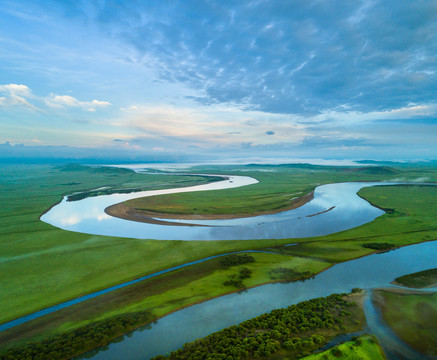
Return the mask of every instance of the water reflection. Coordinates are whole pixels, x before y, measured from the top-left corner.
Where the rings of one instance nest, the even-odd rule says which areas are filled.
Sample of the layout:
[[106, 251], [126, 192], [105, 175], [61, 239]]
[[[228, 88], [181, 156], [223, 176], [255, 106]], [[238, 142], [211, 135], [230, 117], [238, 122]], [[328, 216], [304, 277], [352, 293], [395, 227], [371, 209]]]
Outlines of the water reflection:
[[[234, 240], [306, 237], [324, 235], [352, 228], [369, 222], [383, 214], [383, 211], [372, 206], [366, 201], [359, 197], [356, 192], [363, 187], [377, 185], [382, 183], [343, 183], [323, 185], [316, 188], [313, 200], [296, 209], [275, 214], [235, 219], [213, 220], [175, 220], [182, 223], [192, 223], [210, 226], [187, 226], [176, 228], [169, 226], [129, 221], [107, 215], [103, 210], [108, 206], [134, 198], [167, 193], [235, 187], [253, 184], [256, 180], [248, 177], [234, 176], [230, 180], [183, 189], [172, 189], [125, 194], [115, 194], [89, 198], [69, 203], [65, 199], [41, 217], [43, 221], [66, 230], [92, 234], [146, 239], [150, 238], [165, 240]], [[176, 222], [169, 219], [167, 221]]]

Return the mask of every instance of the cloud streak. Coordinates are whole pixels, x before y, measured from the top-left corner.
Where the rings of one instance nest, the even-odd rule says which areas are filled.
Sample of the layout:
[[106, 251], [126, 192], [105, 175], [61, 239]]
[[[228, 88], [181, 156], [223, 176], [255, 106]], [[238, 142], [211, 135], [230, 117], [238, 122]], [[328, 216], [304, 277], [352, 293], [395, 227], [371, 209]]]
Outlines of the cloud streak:
[[60, 109], [65, 108], [80, 108], [87, 111], [95, 111], [99, 108], [109, 107], [112, 104], [110, 102], [97, 100], [88, 101], [80, 101], [73, 97], [68, 95], [60, 95], [52, 94], [48, 97], [41, 97], [34, 95], [28, 86], [21, 84], [5, 84], [0, 86], [0, 97], [0, 107], [8, 107], [15, 106], [24, 107], [29, 109], [41, 111], [42, 110], [30, 102], [44, 103], [47, 107]]
[[[216, 3], [202, 2], [195, 7], [189, 2], [162, 1], [156, 6], [121, 3], [117, 9], [117, 16], [111, 12], [110, 3], [102, 2], [92, 10], [94, 18], [105, 30], [130, 42], [138, 51], [138, 59], [148, 59], [148, 65], [156, 68], [162, 79], [184, 83], [193, 88], [202, 89], [206, 96], [197, 98], [204, 103], [237, 103], [266, 112], [306, 114], [329, 111], [345, 105], [356, 111], [379, 111], [403, 107], [412, 102], [433, 102], [432, 89], [436, 88], [437, 81], [435, 49], [437, 45], [437, 9], [434, 1], [422, 0], [411, 2], [387, 1], [354, 1], [346, 3], [338, 1], [261, 1], [234, 3]], [[82, 17], [89, 18], [90, 11], [74, 5], [74, 10]]]
[[0, 97], [0, 107], [6, 107], [17, 106], [22, 107], [33, 110], [40, 110], [36, 106], [32, 105], [28, 100], [32, 98], [35, 98], [32, 94], [31, 90], [27, 86], [19, 84], [6, 84], [4, 85], [0, 85], [0, 95], [4, 95]]
[[54, 108], [66, 108], [70, 107], [75, 108], [81, 108], [87, 111], [95, 111], [99, 108], [103, 108], [112, 105], [110, 102], [105, 101], [93, 100], [88, 102], [84, 101], [80, 101], [73, 97], [68, 95], [57, 95], [51, 94], [48, 98], [44, 100], [47, 106]]

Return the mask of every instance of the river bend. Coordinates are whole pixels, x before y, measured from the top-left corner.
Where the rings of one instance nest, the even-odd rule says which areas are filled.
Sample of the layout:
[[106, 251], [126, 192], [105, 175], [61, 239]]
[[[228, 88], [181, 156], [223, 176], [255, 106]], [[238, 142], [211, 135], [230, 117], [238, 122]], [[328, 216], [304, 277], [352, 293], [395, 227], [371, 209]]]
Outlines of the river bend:
[[69, 202], [64, 198], [62, 202], [55, 206], [42, 216], [41, 220], [65, 230], [92, 234], [145, 239], [172, 240], [238, 240], [261, 239], [299, 238], [325, 235], [345, 230], [362, 225], [373, 220], [385, 212], [371, 205], [356, 194], [362, 187], [385, 184], [360, 182], [354, 183], [340, 183], [323, 185], [316, 188], [313, 199], [299, 208], [274, 214], [264, 215], [234, 219], [206, 220], [186, 220], [160, 219], [165, 221], [185, 223], [204, 226], [179, 226], [175, 232], [175, 226], [170, 226], [130, 221], [107, 215], [104, 211], [106, 207], [134, 198], [183, 192], [225, 189], [254, 184], [258, 181], [250, 177], [238, 176], [231, 176], [226, 180], [214, 183], [186, 188], [171, 189], [124, 194], [114, 194], [88, 198], [79, 201]]

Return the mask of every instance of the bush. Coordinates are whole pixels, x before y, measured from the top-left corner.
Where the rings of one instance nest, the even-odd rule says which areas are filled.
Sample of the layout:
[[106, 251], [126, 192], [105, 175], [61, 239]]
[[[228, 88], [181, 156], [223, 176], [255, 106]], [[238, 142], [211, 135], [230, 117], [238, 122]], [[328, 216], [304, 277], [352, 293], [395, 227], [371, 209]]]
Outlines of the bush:
[[230, 254], [232, 255], [228, 255], [221, 257], [220, 262], [221, 266], [225, 267], [225, 268], [233, 266], [256, 262], [255, 261], [255, 260], [252, 256], [245, 254]]
[[395, 245], [390, 243], [383, 242], [381, 243], [364, 243], [363, 242], [362, 247], [371, 249], [376, 250], [390, 250], [396, 248], [396, 246]]
[[331, 349], [331, 354], [336, 357], [340, 357], [342, 356], [342, 352], [338, 347], [334, 347], [336, 348]]
[[86, 325], [78, 329], [55, 336], [42, 341], [36, 341], [17, 347], [10, 348], [4, 353], [0, 355], [0, 359], [32, 359], [49, 360], [61, 358], [69, 358], [94, 348], [106, 345], [110, 339], [120, 335], [141, 325], [151, 321], [152, 315], [146, 310], [141, 312], [130, 313], [117, 316], [104, 320]]

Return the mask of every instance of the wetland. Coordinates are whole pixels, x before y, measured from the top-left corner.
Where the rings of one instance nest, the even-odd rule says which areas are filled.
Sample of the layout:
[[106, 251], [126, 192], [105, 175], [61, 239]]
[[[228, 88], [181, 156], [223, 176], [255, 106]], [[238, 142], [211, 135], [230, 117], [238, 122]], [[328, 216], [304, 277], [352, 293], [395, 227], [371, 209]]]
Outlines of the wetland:
[[[2, 200], [8, 210], [8, 222], [2, 229], [2, 259], [0, 266], [8, 276], [2, 284], [3, 295], [0, 304], [9, 310], [3, 314], [3, 323], [56, 304], [146, 275], [216, 255], [249, 250], [256, 261], [244, 265], [252, 276], [243, 280], [243, 288], [239, 289], [233, 285], [223, 285], [228, 278], [242, 273], [240, 267], [222, 269], [218, 260], [213, 259], [184, 268], [164, 273], [153, 279], [148, 279], [83, 302], [71, 308], [58, 311], [0, 333], [0, 345], [2, 349], [12, 346], [24, 347], [29, 341], [37, 341], [70, 332], [96, 322], [146, 311], [151, 320], [159, 318], [158, 325], [177, 314], [200, 305], [214, 304], [227, 293], [241, 298], [246, 294], [237, 292], [247, 287], [249, 293], [270, 286], [286, 286], [282, 285], [258, 285], [283, 280], [278, 269], [285, 274], [318, 274], [315, 279], [341, 265], [345, 261], [371, 254], [376, 250], [364, 244], [391, 244], [397, 247], [437, 239], [435, 219], [435, 188], [431, 186], [382, 186], [362, 188], [357, 195], [373, 204], [382, 215], [367, 223], [321, 236], [273, 238], [271, 234], [264, 238], [247, 236], [245, 241], [234, 240], [184, 241], [177, 240], [181, 229], [232, 227], [231, 223], [241, 219], [201, 219], [207, 223], [207, 227], [165, 227], [177, 229], [172, 241], [152, 240], [153, 232], [143, 230], [141, 238], [104, 236], [100, 234], [63, 230], [39, 221], [39, 216], [66, 195], [83, 190], [90, 191], [103, 187], [144, 189], [146, 182], [157, 179], [156, 175], [136, 173], [128, 170], [80, 167], [80, 171], [67, 167], [62, 169], [46, 166], [7, 169], [1, 184], [2, 189], [8, 189]], [[218, 214], [227, 213], [223, 209], [232, 204], [232, 210], [245, 215], [241, 220], [249, 227], [254, 218], [285, 215], [289, 201], [297, 195], [305, 196], [325, 184], [346, 181], [377, 182], [394, 180], [411, 181], [424, 174], [431, 183], [437, 179], [433, 167], [362, 168], [306, 166], [254, 166], [202, 168], [193, 168], [189, 172], [236, 176], [246, 176], [259, 181], [244, 187], [225, 190], [216, 190], [202, 193], [203, 209], [212, 209], [208, 204], [218, 204], [217, 196], [221, 198], [222, 210], [212, 210]], [[159, 183], [164, 188], [180, 181], [194, 180], [192, 185], [199, 185], [199, 181], [208, 182], [206, 178], [159, 174]], [[334, 214], [337, 208], [325, 202], [317, 209], [304, 213], [303, 219], [315, 219]], [[189, 193], [179, 195], [194, 208], [202, 208]], [[14, 307], [7, 307], [12, 295], [18, 296]], [[27, 202], [20, 199], [23, 192], [29, 194]], [[37, 284], [49, 284], [55, 279], [54, 286], [41, 287]], [[35, 203], [30, 212], [22, 211], [29, 208], [29, 202]], [[67, 225], [76, 221], [74, 217], [66, 220]], [[308, 298], [318, 296], [315, 289]], [[227, 225], [218, 226], [217, 222], [226, 221]], [[268, 213], [259, 215], [260, 207]], [[13, 268], [18, 270], [17, 277], [13, 276]], [[32, 265], [33, 272], [23, 270]], [[285, 210], [277, 214], [274, 208]], [[179, 220], [190, 224], [191, 219]], [[134, 328], [142, 324], [138, 321]]]

